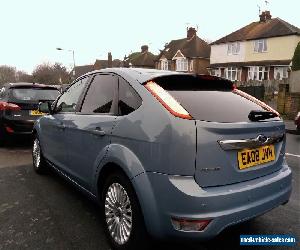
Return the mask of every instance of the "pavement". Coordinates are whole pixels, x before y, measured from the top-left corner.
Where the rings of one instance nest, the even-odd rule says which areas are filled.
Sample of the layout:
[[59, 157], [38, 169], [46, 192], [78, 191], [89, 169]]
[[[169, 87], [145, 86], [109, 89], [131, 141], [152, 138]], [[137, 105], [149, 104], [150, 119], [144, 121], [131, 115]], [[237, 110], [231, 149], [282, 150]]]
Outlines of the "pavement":
[[294, 120], [285, 120], [284, 123], [285, 121], [286, 131], [287, 133], [296, 134], [297, 134], [295, 122], [294, 124]]
[[[13, 249], [82, 249], [87, 250], [98, 249], [109, 250], [110, 247], [105, 237], [103, 219], [100, 214], [98, 206], [76, 189], [54, 173], [41, 176], [36, 174], [33, 170], [31, 156], [31, 143], [20, 141], [5, 148], [0, 148], [0, 250]], [[227, 228], [216, 238], [207, 242], [190, 242], [180, 243], [169, 241], [163, 243], [152, 241], [153, 249], [176, 250], [199, 250], [246, 249], [265, 250], [267, 247], [239, 247], [239, 234], [287, 234], [294, 235], [299, 241], [300, 235], [300, 135], [287, 134], [287, 161], [293, 172], [293, 192], [288, 204], [278, 207], [267, 213], [255, 219]], [[274, 249], [293, 249], [290, 247], [270, 247]]]

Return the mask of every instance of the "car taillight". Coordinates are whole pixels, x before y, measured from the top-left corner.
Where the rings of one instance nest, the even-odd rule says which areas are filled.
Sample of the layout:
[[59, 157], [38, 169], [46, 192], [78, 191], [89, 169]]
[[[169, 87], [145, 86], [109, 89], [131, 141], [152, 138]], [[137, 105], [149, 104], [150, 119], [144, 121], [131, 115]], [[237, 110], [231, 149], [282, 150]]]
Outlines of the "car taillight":
[[10, 110], [19, 111], [22, 109], [17, 105], [12, 103], [4, 102], [0, 101], [0, 110]]
[[172, 226], [173, 224], [174, 229], [184, 231], [203, 231], [208, 225], [211, 221], [212, 220], [189, 220], [177, 218], [171, 218]]
[[145, 86], [148, 91], [167, 109], [170, 113], [177, 117], [185, 119], [192, 119], [192, 117], [180, 104], [180, 103], [165, 90], [153, 81], [151, 81], [147, 83], [146, 82]]
[[233, 89], [233, 92], [253, 102], [267, 110], [271, 112], [276, 114], [279, 118], [280, 116], [280, 114], [275, 110], [265, 103], [246, 93], [238, 89]]

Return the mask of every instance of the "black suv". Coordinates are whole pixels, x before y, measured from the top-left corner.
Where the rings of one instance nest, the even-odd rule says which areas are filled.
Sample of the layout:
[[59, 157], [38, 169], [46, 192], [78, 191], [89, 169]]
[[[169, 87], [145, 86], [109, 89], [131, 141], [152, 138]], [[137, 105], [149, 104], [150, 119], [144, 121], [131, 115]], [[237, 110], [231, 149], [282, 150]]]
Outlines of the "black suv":
[[57, 88], [50, 86], [40, 84], [30, 83], [8, 83], [1, 87], [0, 88], [0, 144], [4, 144], [5, 141], [12, 135], [27, 134], [31, 134], [34, 122], [37, 119], [43, 114], [38, 111], [39, 102], [53, 101], [57, 98], [60, 93]]

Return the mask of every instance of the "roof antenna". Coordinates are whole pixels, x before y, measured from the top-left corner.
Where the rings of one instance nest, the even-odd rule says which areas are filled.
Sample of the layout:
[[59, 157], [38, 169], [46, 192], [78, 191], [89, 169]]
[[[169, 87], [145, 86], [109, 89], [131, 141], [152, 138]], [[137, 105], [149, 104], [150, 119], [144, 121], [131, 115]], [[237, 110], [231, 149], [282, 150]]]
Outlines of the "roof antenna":
[[259, 16], [261, 13], [261, 8], [258, 4], [257, 6], [259, 11]]
[[184, 24], [186, 24], [186, 29], [188, 30], [190, 22], [189, 24], [188, 22]]
[[264, 1], [265, 3], [265, 9], [266, 11], [270, 11], [269, 4], [270, 4], [270, 0], [266, 0]]

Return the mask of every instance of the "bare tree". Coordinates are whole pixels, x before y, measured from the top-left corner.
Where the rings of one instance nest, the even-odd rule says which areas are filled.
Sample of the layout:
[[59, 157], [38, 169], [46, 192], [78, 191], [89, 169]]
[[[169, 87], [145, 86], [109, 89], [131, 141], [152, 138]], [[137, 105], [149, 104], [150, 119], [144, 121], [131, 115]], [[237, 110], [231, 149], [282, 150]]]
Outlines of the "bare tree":
[[0, 66], [0, 85], [3, 85], [5, 83], [12, 82], [16, 82], [16, 68], [14, 67], [9, 66], [5, 65], [1, 65], [3, 66]]
[[38, 83], [47, 84], [58, 84], [67, 83], [69, 79], [69, 74], [66, 69], [62, 64], [58, 63], [56, 63], [52, 65], [48, 63], [43, 63], [45, 64], [38, 65], [34, 70], [32, 74], [33, 78], [34, 81]]
[[30, 75], [23, 71], [17, 71], [16, 74], [16, 82], [33, 82], [33, 78], [32, 75]]

